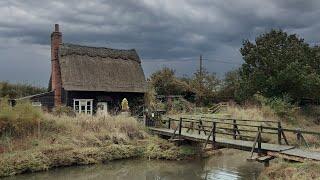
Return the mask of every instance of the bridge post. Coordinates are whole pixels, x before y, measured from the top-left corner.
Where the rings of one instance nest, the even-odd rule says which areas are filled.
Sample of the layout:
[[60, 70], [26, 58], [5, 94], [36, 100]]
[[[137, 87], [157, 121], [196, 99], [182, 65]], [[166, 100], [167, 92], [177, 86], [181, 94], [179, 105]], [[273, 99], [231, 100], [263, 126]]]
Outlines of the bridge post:
[[171, 118], [169, 118], [168, 121], [168, 129], [172, 128], [171, 127]]
[[278, 123], [278, 144], [281, 145], [282, 144], [282, 140], [281, 136], [282, 132], [281, 122], [279, 120]]
[[237, 128], [236, 121], [234, 118], [233, 123], [233, 139], [236, 139], [237, 135], [236, 136]]
[[216, 149], [216, 122], [213, 122], [212, 129], [212, 145], [213, 149]]
[[302, 140], [301, 135], [301, 130], [299, 129], [297, 129], [297, 137], [298, 145], [301, 146], [301, 138]]
[[261, 135], [262, 133], [262, 126], [261, 124], [259, 128], [258, 126], [258, 133], [259, 131], [258, 140], [258, 156], [262, 156], [261, 155], [262, 151], [261, 153], [262, 149], [261, 147], [262, 139]]
[[182, 126], [182, 117], [180, 117], [179, 126], [179, 140], [181, 138], [181, 134]]

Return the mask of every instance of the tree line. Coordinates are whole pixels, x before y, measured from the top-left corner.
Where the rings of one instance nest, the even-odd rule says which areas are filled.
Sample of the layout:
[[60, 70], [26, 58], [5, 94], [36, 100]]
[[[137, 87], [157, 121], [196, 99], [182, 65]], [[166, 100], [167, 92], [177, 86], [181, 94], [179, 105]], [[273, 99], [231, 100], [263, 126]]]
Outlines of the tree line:
[[47, 88], [39, 87], [34, 86], [30, 84], [14, 84], [7, 82], [0, 82], [0, 98], [2, 97], [6, 97], [11, 99], [23, 97], [40, 93], [47, 92]]
[[316, 46], [311, 46], [295, 34], [289, 34], [281, 30], [272, 30], [256, 37], [254, 41], [244, 40], [240, 52], [243, 58], [244, 63], [237, 69], [226, 73], [224, 79], [219, 79], [216, 75], [205, 70], [201, 73], [197, 71], [191, 77], [177, 77], [174, 70], [166, 67], [152, 74], [148, 80], [150, 87], [154, 89], [156, 94], [165, 95], [182, 95], [187, 99], [199, 105], [207, 105], [221, 101], [233, 100], [239, 103], [249, 101], [257, 94], [267, 98], [271, 98], [284, 99], [292, 103], [301, 103], [306, 99], [314, 101], [319, 101], [320, 97], [320, 47]]

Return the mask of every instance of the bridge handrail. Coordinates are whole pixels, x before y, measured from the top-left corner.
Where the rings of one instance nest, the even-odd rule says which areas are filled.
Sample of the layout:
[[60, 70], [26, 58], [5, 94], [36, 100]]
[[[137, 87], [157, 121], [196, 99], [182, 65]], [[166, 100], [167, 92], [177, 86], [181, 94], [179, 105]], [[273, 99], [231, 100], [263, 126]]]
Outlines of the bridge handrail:
[[[209, 120], [208, 120], [209, 118], [202, 119], [192, 118], [186, 117], [182, 117], [183, 119], [187, 119], [191, 120], [200, 121], [200, 120], [204, 122], [213, 122], [213, 120], [223, 120], [232, 121], [237, 120], [235, 121], [251, 122], [251, 120], [245, 119], [247, 120], [232, 118], [212, 118]], [[275, 123], [279, 123], [279, 121], [271, 121], [265, 120], [267, 121], [252, 120], [252, 122], [259, 122], [261, 123], [266, 122]], [[215, 121], [221, 123], [223, 122], [220, 121]], [[175, 120], [178, 121], [180, 120]], [[172, 117], [171, 119], [173, 119]]]
[[[213, 123], [211, 122], [215, 122], [221, 124], [235, 125], [234, 123], [223, 122], [219, 121], [207, 120], [193, 118], [189, 118], [183, 117], [182, 116], [183, 122], [194, 122], [199, 123], [199, 121], [208, 122]], [[319, 135], [320, 137], [320, 132], [310, 131], [303, 130], [299, 129], [295, 129], [283, 128], [281, 126], [281, 130], [285, 132], [301, 133], [315, 135]], [[255, 128], [261, 127], [264, 129], [279, 131], [279, 127], [262, 126], [254, 125], [242, 124], [236, 123], [236, 125], [241, 126], [252, 127], [257, 127]], [[168, 120], [162, 120], [165, 121], [169, 121], [170, 118], [170, 121], [180, 121], [180, 119], [177, 119], [169, 117], [168, 116]], [[229, 118], [231, 120], [242, 121], [244, 120], [233, 119]], [[213, 118], [215, 119], [219, 119], [224, 120], [224, 118]], [[262, 132], [264, 133], [268, 133], [273, 134], [272, 132]], [[238, 130], [244, 131], [246, 131], [242, 129], [240, 129]], [[206, 127], [205, 125], [201, 125], [204, 127]], [[259, 121], [262, 122], [266, 122], [264, 121]], [[250, 120], [246, 120], [244, 121], [248, 121]], [[209, 127], [211, 127], [212, 126], [207, 126]], [[279, 123], [278, 121], [277, 123]], [[257, 132], [256, 130], [255, 132]]]
[[228, 121], [236, 120], [238, 121], [249, 122], [247, 121], [252, 122], [257, 122], [264, 123], [262, 122], [269, 123], [277, 123], [280, 121], [265, 120], [260, 120], [248, 119], [244, 119], [228, 118], [212, 117], [201, 116], [200, 118], [211, 119], [227, 120]]

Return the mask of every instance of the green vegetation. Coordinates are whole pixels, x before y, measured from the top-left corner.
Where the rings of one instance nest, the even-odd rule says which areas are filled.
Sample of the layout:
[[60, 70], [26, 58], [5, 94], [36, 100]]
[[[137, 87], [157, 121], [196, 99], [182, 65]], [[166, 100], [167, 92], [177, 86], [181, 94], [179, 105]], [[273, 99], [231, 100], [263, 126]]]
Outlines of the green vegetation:
[[248, 40], [244, 41], [240, 51], [243, 57], [244, 62], [242, 66], [238, 69], [228, 72], [223, 80], [219, 80], [214, 74], [211, 74], [204, 70], [201, 74], [198, 70], [192, 77], [176, 77], [173, 69], [165, 68], [156, 72], [150, 77], [150, 82], [157, 95], [182, 95], [189, 101], [199, 106], [207, 106], [216, 102], [232, 100], [242, 104], [253, 100], [252, 98], [255, 94], [259, 94], [267, 98], [271, 98], [275, 103], [283, 100], [291, 104], [302, 104], [304, 99], [308, 99], [318, 103], [320, 99], [319, 87], [320, 89], [320, 48], [317, 46], [311, 46], [295, 34], [289, 34], [281, 30], [272, 30], [269, 32], [261, 35], [256, 38], [254, 43]]
[[218, 79], [214, 73], [210, 74], [205, 69], [201, 74], [198, 70], [192, 77], [184, 77], [180, 78], [175, 76], [175, 72], [171, 69], [166, 67], [152, 74], [149, 81], [151, 87], [150, 90], [154, 91], [158, 95], [182, 95], [187, 100], [200, 106], [203, 105], [208, 105], [212, 104], [215, 96], [216, 96], [219, 83]]
[[18, 98], [23, 97], [40, 93], [47, 92], [47, 90], [46, 88], [38, 87], [33, 86], [29, 84], [13, 84], [6, 82], [0, 82], [0, 99], [1, 97]]
[[8, 105], [6, 99], [4, 99], [0, 104], [0, 136], [16, 137], [19, 138], [34, 133], [37, 129], [38, 125], [40, 124], [41, 114], [40, 110], [38, 109], [33, 108], [30, 104], [26, 103], [19, 103], [13, 108]]
[[311, 47], [301, 38], [294, 34], [289, 35], [281, 30], [272, 30], [268, 33], [263, 34], [256, 38], [255, 42], [253, 43], [247, 40], [243, 42], [243, 46], [240, 51], [245, 62], [240, 69], [241, 82], [236, 97], [240, 100], [248, 99], [254, 94], [258, 92], [267, 97], [275, 97], [282, 98], [283, 96], [287, 96], [295, 102], [299, 102], [304, 98], [319, 99], [320, 95], [318, 90], [320, 85], [319, 47]]
[[0, 177], [12, 175], [27, 172], [32, 172], [45, 170], [54, 167], [100, 163], [112, 160], [128, 158], [141, 157], [152, 159], [161, 159], [174, 160], [183, 159], [194, 155], [191, 150], [186, 150], [187, 147], [178, 147], [168, 141], [159, 139], [148, 134], [146, 129], [132, 117], [116, 116], [97, 116], [95, 117], [83, 115], [68, 117], [61, 109], [59, 116], [51, 114], [45, 114], [34, 108], [27, 102], [18, 103], [14, 108], [8, 107], [5, 103], [0, 105], [0, 125], [1, 129], [0, 140]]

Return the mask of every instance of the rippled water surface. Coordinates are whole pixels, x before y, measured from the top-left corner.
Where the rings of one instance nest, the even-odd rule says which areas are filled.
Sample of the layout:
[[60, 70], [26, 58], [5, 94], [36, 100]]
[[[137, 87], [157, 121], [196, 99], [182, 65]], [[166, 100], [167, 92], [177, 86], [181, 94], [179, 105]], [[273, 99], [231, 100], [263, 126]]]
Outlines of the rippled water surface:
[[182, 161], [159, 161], [153, 160], [149, 161], [144, 159], [124, 160], [110, 162], [105, 164], [88, 166], [79, 166], [53, 169], [45, 172], [26, 174], [5, 178], [5, 180], [36, 180], [40, 179], [51, 180], [55, 180], [59, 179], [66, 180], [140, 180], [180, 180], [215, 179], [225, 179], [229, 180], [244, 179], [257, 179], [260, 173], [263, 169], [263, 165], [255, 162], [247, 162], [246, 159], [249, 155], [249, 153], [235, 150], [225, 150], [225, 154], [218, 156], [212, 156], [212, 157], [200, 160]]

